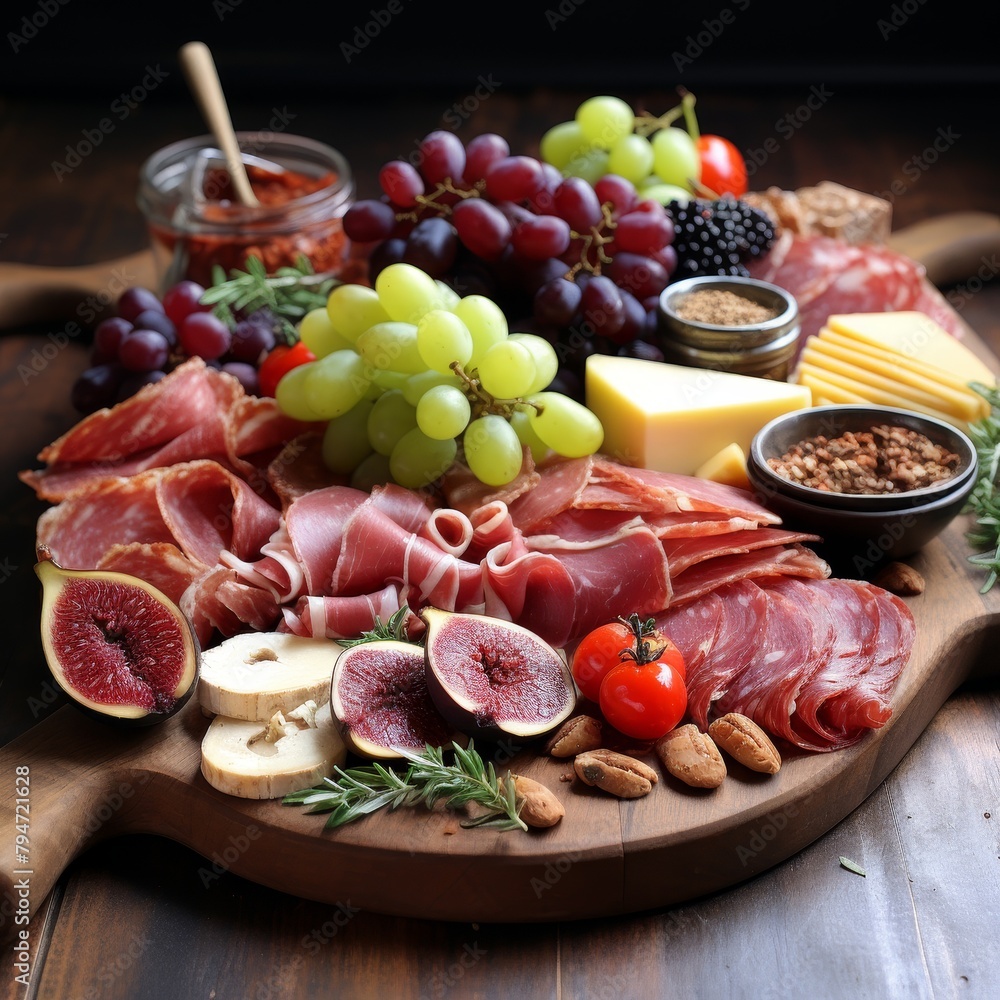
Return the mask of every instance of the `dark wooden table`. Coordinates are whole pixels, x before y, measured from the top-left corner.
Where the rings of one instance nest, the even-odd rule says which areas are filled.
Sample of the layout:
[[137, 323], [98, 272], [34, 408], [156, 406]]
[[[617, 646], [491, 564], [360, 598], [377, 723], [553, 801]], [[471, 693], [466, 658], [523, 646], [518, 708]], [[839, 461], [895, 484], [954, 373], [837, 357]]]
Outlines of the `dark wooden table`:
[[[274, 997], [706, 997], [993, 997], [1000, 977], [996, 938], [1000, 923], [1000, 779], [997, 766], [1000, 699], [994, 665], [990, 680], [967, 684], [953, 695], [893, 773], [856, 811], [796, 857], [745, 883], [685, 905], [611, 919], [526, 926], [421, 922], [299, 900], [211, 869], [203, 858], [166, 840], [141, 835], [97, 844], [74, 863], [32, 922], [31, 986], [18, 986], [9, 960], [0, 975], [10, 997], [253, 1000]], [[1000, 211], [993, 96], [980, 91], [860, 92], [837, 85], [822, 102], [801, 88], [699, 94], [702, 125], [755, 152], [757, 186], [796, 187], [826, 178], [892, 197], [897, 228], [947, 211]], [[146, 235], [135, 203], [136, 171], [146, 155], [170, 141], [204, 131], [193, 105], [148, 100], [61, 177], [54, 169], [107, 112], [106, 103], [2, 100], [0, 261], [67, 266], [112, 259], [144, 248]], [[0, 592], [6, 645], [0, 694], [0, 744], [8, 741], [62, 704], [43, 666], [37, 634], [39, 587], [32, 571], [35, 521], [43, 507], [14, 474], [35, 464], [36, 452], [72, 424], [69, 385], [86, 363], [86, 335], [71, 329], [72, 311], [64, 319], [4, 331], [0, 339], [3, 477], [0, 482]], [[333, 143], [355, 164], [361, 194], [373, 194], [375, 171], [386, 159], [407, 153], [462, 95], [410, 94], [377, 101], [321, 99], [288, 104], [293, 131]], [[460, 135], [499, 130], [521, 151], [533, 152], [544, 129], [569, 117], [586, 93], [502, 90], [470, 104]], [[952, 301], [991, 351], [1000, 352], [1000, 257], [984, 255], [968, 278], [947, 290]], [[276, 110], [261, 103], [235, 106], [234, 117], [242, 127], [265, 126]], [[620, 93], [656, 111], [673, 104], [671, 93]], [[864, 861], [864, 879], [839, 866], [840, 855]]]

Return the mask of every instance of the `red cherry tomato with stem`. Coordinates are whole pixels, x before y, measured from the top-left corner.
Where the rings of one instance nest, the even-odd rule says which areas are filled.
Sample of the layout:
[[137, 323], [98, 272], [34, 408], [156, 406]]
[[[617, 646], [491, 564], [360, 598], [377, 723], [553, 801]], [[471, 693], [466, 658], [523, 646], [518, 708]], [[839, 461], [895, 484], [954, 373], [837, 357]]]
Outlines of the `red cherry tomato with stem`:
[[674, 729], [683, 717], [687, 707], [687, 696], [685, 684], [678, 671], [664, 661], [642, 662], [627, 660], [612, 669], [605, 677], [600, 690], [599, 704], [605, 719], [618, 731], [634, 739], [655, 740]]
[[316, 360], [316, 355], [302, 342], [300, 341], [293, 345], [280, 344], [272, 349], [260, 364], [258, 371], [258, 381], [261, 395], [273, 397], [278, 383], [288, 371], [303, 364]]
[[671, 666], [685, 679], [685, 667], [682, 654], [668, 638], [656, 630], [654, 619], [641, 620], [636, 613], [627, 619], [621, 618], [594, 629], [583, 638], [574, 652], [571, 667], [574, 678], [582, 694], [593, 702], [598, 703], [602, 683], [607, 674], [626, 659], [648, 661], [654, 658]]

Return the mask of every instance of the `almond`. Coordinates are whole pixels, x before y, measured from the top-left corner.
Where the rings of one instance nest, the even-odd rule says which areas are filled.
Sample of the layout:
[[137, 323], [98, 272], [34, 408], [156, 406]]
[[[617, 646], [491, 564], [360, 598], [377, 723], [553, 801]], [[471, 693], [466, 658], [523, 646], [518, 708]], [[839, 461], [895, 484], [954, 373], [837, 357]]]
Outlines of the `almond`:
[[520, 775], [513, 775], [514, 784], [518, 796], [522, 801], [519, 817], [529, 826], [537, 828], [547, 828], [555, 825], [565, 816], [565, 808], [557, 796], [545, 785], [533, 779]]
[[658, 740], [655, 746], [656, 753], [664, 767], [670, 774], [692, 787], [717, 788], [726, 777], [727, 769], [721, 754], [712, 738], [698, 729], [695, 724], [686, 724], [674, 729]]
[[872, 582], [876, 585], [898, 596], [913, 596], [923, 593], [925, 586], [924, 578], [916, 569], [906, 563], [898, 561], [894, 561], [889, 563], [884, 567], [873, 577]]
[[760, 726], [744, 715], [737, 713], [729, 713], [711, 723], [708, 732], [717, 745], [740, 763], [754, 771], [772, 774], [779, 772], [781, 764], [780, 755], [770, 739]]

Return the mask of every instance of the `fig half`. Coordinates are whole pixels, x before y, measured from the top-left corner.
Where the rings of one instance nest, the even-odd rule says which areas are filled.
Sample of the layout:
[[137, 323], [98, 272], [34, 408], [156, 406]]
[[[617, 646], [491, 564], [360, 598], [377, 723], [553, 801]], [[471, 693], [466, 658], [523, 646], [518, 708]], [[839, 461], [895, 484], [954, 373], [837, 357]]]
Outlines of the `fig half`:
[[436, 747], [449, 746], [458, 735], [437, 709], [429, 694], [426, 674], [424, 648], [412, 643], [394, 640], [373, 640], [349, 646], [339, 654], [333, 671], [330, 704], [344, 740], [348, 747], [361, 756], [375, 760], [399, 759], [398, 748], [420, 752], [429, 744]]
[[199, 643], [184, 613], [162, 592], [139, 578], [115, 572], [67, 570], [57, 565], [43, 546], [35, 570], [42, 584], [41, 636], [44, 655], [54, 679], [80, 709], [103, 720], [143, 726], [161, 721], [178, 711], [195, 689], [200, 653]]
[[495, 741], [508, 737], [530, 739], [544, 735], [570, 716], [578, 697], [566, 657], [529, 630], [514, 623], [491, 617], [426, 608], [419, 613], [427, 627], [425, 638], [428, 685], [432, 699], [446, 719], [469, 736]]

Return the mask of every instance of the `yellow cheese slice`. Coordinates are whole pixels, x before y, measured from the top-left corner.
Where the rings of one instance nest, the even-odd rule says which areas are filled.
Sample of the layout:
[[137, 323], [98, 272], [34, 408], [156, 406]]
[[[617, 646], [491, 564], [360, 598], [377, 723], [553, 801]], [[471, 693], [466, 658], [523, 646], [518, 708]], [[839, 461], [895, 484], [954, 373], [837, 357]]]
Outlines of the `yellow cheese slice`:
[[869, 404], [870, 400], [841, 386], [834, 385], [808, 369], [798, 371], [796, 377], [798, 383], [807, 386], [812, 393], [814, 405], [848, 404], [857, 405]]
[[825, 368], [818, 368], [803, 359], [799, 366], [799, 383], [809, 386], [813, 381], [818, 380], [830, 387], [839, 388], [852, 395], [853, 399], [838, 400], [838, 402], [860, 402], [894, 407], [923, 413], [948, 422], [962, 429], [967, 429], [968, 423], [960, 418], [934, 407], [925, 406], [887, 390], [864, 383]]
[[914, 376], [920, 381], [913, 383], [919, 387], [926, 385], [926, 381], [930, 381], [959, 393], [971, 395], [978, 400], [983, 400], [979, 395], [969, 388], [969, 380], [941, 368], [907, 356], [890, 348], [885, 348], [838, 332], [828, 327], [823, 327], [818, 334], [818, 340], [825, 344], [833, 344], [855, 352], [859, 357], [878, 359], [897, 368], [897, 376], [902, 380], [903, 373]]
[[745, 489], [751, 488], [747, 473], [746, 458], [744, 450], [736, 442], [731, 442], [696, 469], [694, 475], [700, 478]]
[[978, 381], [991, 386], [996, 384], [996, 376], [982, 360], [952, 335], [924, 313], [917, 311], [890, 311], [873, 313], [836, 314], [828, 317], [826, 325], [836, 331], [876, 345], [889, 348], [904, 355], [936, 366], [959, 377], [964, 381]]
[[602, 452], [626, 464], [692, 476], [707, 461], [733, 442], [746, 452], [755, 433], [774, 416], [812, 405], [811, 393], [807, 386], [701, 368], [694, 368], [632, 358], [593, 355], [587, 359], [585, 379], [586, 405], [598, 416], [605, 431]]
[[977, 419], [982, 415], [983, 398], [969, 390], [957, 391], [949, 387], [910, 373], [904, 373], [897, 367], [875, 358], [860, 356], [849, 349], [844, 349], [816, 338], [809, 338], [801, 354], [802, 361], [846, 376], [868, 385], [891, 392], [918, 405], [947, 412], [966, 421]]

